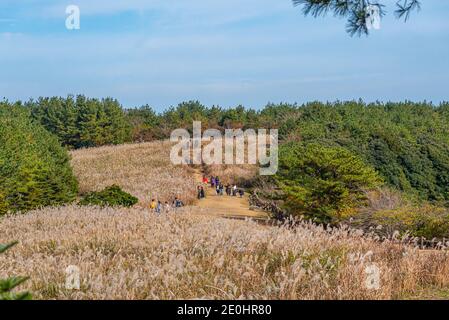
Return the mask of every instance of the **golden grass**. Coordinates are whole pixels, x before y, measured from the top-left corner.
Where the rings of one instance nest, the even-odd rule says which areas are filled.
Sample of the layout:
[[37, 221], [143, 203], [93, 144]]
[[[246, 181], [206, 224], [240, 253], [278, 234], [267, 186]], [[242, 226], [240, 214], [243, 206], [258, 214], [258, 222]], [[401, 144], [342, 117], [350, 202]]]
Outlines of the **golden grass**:
[[[354, 230], [340, 229], [328, 230], [304, 223], [294, 228], [282, 226], [262, 226], [250, 221], [231, 220], [203, 214], [204, 208], [189, 207], [175, 213], [164, 214], [158, 217], [144, 208], [122, 209], [68, 206], [38, 210], [22, 215], [0, 217], [0, 243], [19, 240], [20, 244], [0, 256], [0, 278], [12, 275], [27, 275], [32, 278], [20, 287], [31, 290], [37, 299], [190, 299], [195, 298], [234, 299], [394, 299], [418, 295], [426, 288], [445, 291], [449, 286], [449, 257], [446, 251], [423, 251], [389, 242], [378, 243]], [[187, 202], [192, 202], [195, 196], [195, 182], [193, 171], [186, 167], [174, 167], [168, 162], [169, 145], [168, 141], [73, 151], [72, 162], [83, 192], [101, 189], [115, 183], [140, 198], [141, 204], [147, 204], [152, 197], [164, 200], [177, 195]], [[65, 289], [66, 269], [70, 264], [80, 268], [81, 290]], [[373, 263], [382, 271], [379, 290], [368, 289], [366, 268]], [[223, 177], [227, 169], [220, 169]]]
[[141, 205], [148, 205], [152, 198], [171, 202], [176, 195], [186, 203], [193, 203], [196, 196], [196, 187], [191, 168], [184, 166], [175, 166], [170, 163], [169, 155], [171, 146], [169, 141], [156, 142], [115, 146], [76, 150], [71, 152], [74, 172], [80, 183], [80, 192], [98, 191], [110, 185], [117, 184], [125, 190], [138, 198]]
[[[302, 224], [294, 228], [260, 226], [253, 222], [214, 218], [191, 214], [188, 209], [158, 217], [144, 209], [105, 209], [71, 206], [32, 212], [28, 214], [2, 218], [0, 225], [0, 243], [16, 238], [21, 243], [0, 257], [0, 277], [15, 274], [29, 275], [31, 279], [21, 288], [31, 290], [37, 299], [191, 299], [195, 298], [234, 299], [393, 299], [418, 292], [423, 286], [443, 288], [449, 286], [449, 256], [443, 251], [426, 252], [388, 242], [378, 243], [353, 231], [342, 229], [327, 230], [308, 224]], [[70, 264], [80, 268], [81, 290], [66, 290], [65, 285], [65, 270]], [[367, 277], [364, 269], [373, 262], [381, 269], [380, 290], [368, 289], [365, 284]], [[370, 252], [370, 258], [361, 258]]]

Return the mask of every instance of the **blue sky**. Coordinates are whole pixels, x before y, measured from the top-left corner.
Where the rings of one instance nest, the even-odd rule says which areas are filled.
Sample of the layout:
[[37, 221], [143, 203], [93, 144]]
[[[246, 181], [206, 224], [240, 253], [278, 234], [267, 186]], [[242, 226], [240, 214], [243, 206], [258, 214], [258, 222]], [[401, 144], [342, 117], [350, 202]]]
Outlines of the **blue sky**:
[[[242, 104], [249, 107], [260, 108], [268, 102], [306, 102], [312, 100], [331, 101], [363, 98], [368, 101], [428, 100], [436, 103], [449, 99], [449, 0], [423, 0], [422, 12], [413, 14], [408, 24], [396, 20], [393, 15], [395, 1], [386, 0], [388, 14], [382, 21], [381, 29], [372, 33], [369, 37], [351, 38], [345, 31], [345, 20], [334, 18], [307, 18], [287, 0], [71, 0], [0, 0], [0, 96], [12, 100], [81, 93], [93, 97], [114, 96], [127, 108], [149, 103], [159, 111], [185, 100], [196, 99], [208, 105], [216, 104], [226, 107]], [[81, 29], [69, 31], [65, 28], [66, 6], [72, 4], [79, 5], [81, 13]]]

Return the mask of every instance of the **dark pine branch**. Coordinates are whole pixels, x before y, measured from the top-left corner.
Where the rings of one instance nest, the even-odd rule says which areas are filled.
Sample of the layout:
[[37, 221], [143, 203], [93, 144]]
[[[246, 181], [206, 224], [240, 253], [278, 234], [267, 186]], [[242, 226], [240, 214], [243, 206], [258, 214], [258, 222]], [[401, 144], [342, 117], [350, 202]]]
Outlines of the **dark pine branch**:
[[[367, 26], [367, 16], [366, 9], [370, 6], [378, 6], [380, 18], [384, 16], [386, 12], [382, 3], [372, 0], [292, 0], [294, 6], [299, 6], [305, 16], [310, 15], [314, 17], [324, 16], [332, 12], [334, 16], [343, 17], [347, 19], [346, 31], [352, 36], [356, 35], [360, 36], [364, 34], [369, 35], [369, 30]], [[398, 0], [396, 4], [397, 8], [395, 13], [398, 18], [403, 18], [407, 21], [411, 12], [415, 10], [420, 11], [420, 0]]]
[[396, 4], [398, 8], [395, 12], [396, 16], [399, 18], [404, 18], [404, 21], [407, 21], [409, 17], [411, 12], [415, 10], [418, 11], [422, 8], [421, 7], [420, 2], [417, 0], [405, 0], [401, 1], [398, 1]]

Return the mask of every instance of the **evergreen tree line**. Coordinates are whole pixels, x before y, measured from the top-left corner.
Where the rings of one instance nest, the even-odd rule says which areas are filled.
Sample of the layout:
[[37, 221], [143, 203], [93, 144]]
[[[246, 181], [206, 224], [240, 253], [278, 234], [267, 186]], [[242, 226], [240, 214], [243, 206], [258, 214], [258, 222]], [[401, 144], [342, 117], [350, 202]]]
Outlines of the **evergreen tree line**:
[[[39, 192], [49, 193], [44, 205], [63, 202], [53, 190], [62, 190], [61, 181], [65, 181], [67, 190], [63, 192], [69, 200], [74, 196], [75, 185], [67, 168], [68, 158], [57, 142], [68, 148], [90, 147], [136, 141], [148, 141], [168, 138], [172, 130], [179, 128], [192, 129], [192, 121], [201, 121], [204, 128], [216, 128], [222, 130], [229, 128], [279, 128], [281, 144], [290, 146], [281, 150], [281, 165], [288, 169], [295, 157], [301, 157], [298, 163], [304, 163], [306, 156], [310, 158], [305, 164], [313, 168], [323, 164], [322, 159], [313, 159], [313, 154], [328, 158], [338, 155], [343, 161], [360, 161], [374, 170], [385, 183], [415, 198], [443, 203], [449, 202], [449, 103], [443, 103], [437, 106], [430, 103], [377, 103], [367, 104], [361, 101], [326, 103], [314, 102], [301, 105], [293, 104], [269, 104], [260, 111], [244, 107], [226, 108], [215, 106], [207, 107], [196, 101], [183, 102], [160, 113], [148, 106], [132, 109], [124, 109], [116, 99], [90, 99], [83, 96], [69, 97], [42, 98], [24, 103], [9, 103], [5, 101], [1, 103], [2, 129], [1, 154], [2, 186], [7, 180], [10, 187], [15, 182], [4, 177], [12, 172], [24, 176], [41, 176], [36, 181], [16, 188], [21, 191], [12, 195], [0, 189], [0, 207], [6, 203], [19, 203], [24, 194]], [[356, 199], [344, 197], [358, 179], [355, 174], [343, 169], [331, 170], [328, 176], [335, 177], [341, 171], [347, 187], [334, 186], [334, 191], [338, 189], [347, 203], [357, 203]], [[300, 171], [304, 176], [298, 180], [281, 167], [278, 183], [316, 186], [321, 185], [307, 180], [308, 171]], [[28, 160], [31, 164], [19, 169], [8, 168], [5, 164], [14, 157]], [[305, 198], [304, 203], [312, 203], [313, 193], [309, 190], [294, 201]], [[27, 143], [43, 140], [43, 148]], [[37, 187], [44, 179], [52, 188]], [[31, 150], [35, 155], [31, 156], [18, 150]], [[51, 159], [45, 157], [49, 152], [57, 155]], [[54, 174], [55, 167], [62, 170], [62, 174]], [[292, 156], [292, 150], [299, 150]], [[361, 174], [367, 176], [363, 169]], [[60, 182], [56, 177], [62, 177]]]
[[445, 202], [449, 201], [449, 103], [442, 103], [437, 106], [427, 102], [375, 103], [367, 104], [362, 101], [355, 101], [328, 103], [314, 102], [301, 105], [295, 104], [269, 104], [261, 110], [248, 109], [241, 106], [227, 109], [217, 106], [207, 107], [196, 101], [182, 103], [159, 114], [148, 106], [126, 110], [126, 116], [132, 128], [132, 140], [139, 141], [168, 138], [172, 130], [176, 128], [191, 129], [193, 120], [202, 121], [203, 128], [215, 128], [223, 130], [227, 128], [279, 128], [281, 143], [291, 142], [304, 145], [313, 143], [332, 148], [337, 147], [344, 148], [361, 159], [367, 165], [373, 167], [387, 184], [418, 199]]
[[62, 144], [70, 148], [75, 148], [92, 147], [110, 144], [121, 144], [130, 140], [130, 125], [126, 119], [122, 108], [118, 101], [110, 98], [100, 100], [96, 99], [90, 99], [80, 95], [75, 97], [69, 96], [66, 98], [57, 97], [47, 98], [40, 98], [36, 101], [30, 101], [24, 104], [25, 108], [29, 109], [33, 118], [39, 122], [50, 132], [57, 136]]

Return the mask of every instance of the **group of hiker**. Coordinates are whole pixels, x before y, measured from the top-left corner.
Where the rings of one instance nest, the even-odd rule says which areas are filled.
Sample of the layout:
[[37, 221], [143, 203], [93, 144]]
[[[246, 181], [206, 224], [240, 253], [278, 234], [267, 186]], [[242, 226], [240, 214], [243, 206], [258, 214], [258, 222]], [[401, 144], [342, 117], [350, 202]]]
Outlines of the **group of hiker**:
[[[244, 190], [240, 188], [238, 188], [236, 184], [232, 185], [228, 184], [225, 186], [221, 182], [218, 176], [213, 176], [209, 179], [207, 176], [203, 176], [202, 180], [203, 184], [208, 185], [210, 184], [210, 187], [215, 189], [216, 195], [220, 196], [224, 196], [224, 190], [228, 196], [240, 196], [240, 198], [242, 198], [244, 194]], [[198, 199], [202, 199], [205, 198], [205, 191], [203, 186], [198, 186], [197, 189], [197, 195]]]
[[164, 212], [167, 213], [174, 209], [183, 207], [184, 203], [177, 197], [175, 197], [171, 204], [167, 201], [166, 200], [163, 204], [160, 200], [152, 199], [150, 205], [150, 209], [156, 213], [159, 214]]
[[[244, 195], [244, 191], [242, 188], [238, 188], [235, 184], [231, 185], [229, 184], [223, 185], [218, 176], [213, 176], [209, 179], [207, 176], [203, 176], [202, 183], [205, 185], [200, 185], [197, 188], [197, 195], [198, 199], [202, 199], [206, 197], [206, 193], [204, 187], [208, 185], [215, 190], [217, 196], [223, 196], [225, 191], [227, 196], [239, 196], [241, 199]], [[149, 206], [150, 210], [157, 214], [164, 213], [168, 213], [175, 209], [179, 208], [184, 207], [184, 203], [177, 197], [170, 203], [167, 201], [163, 202], [159, 200], [152, 199]]]

